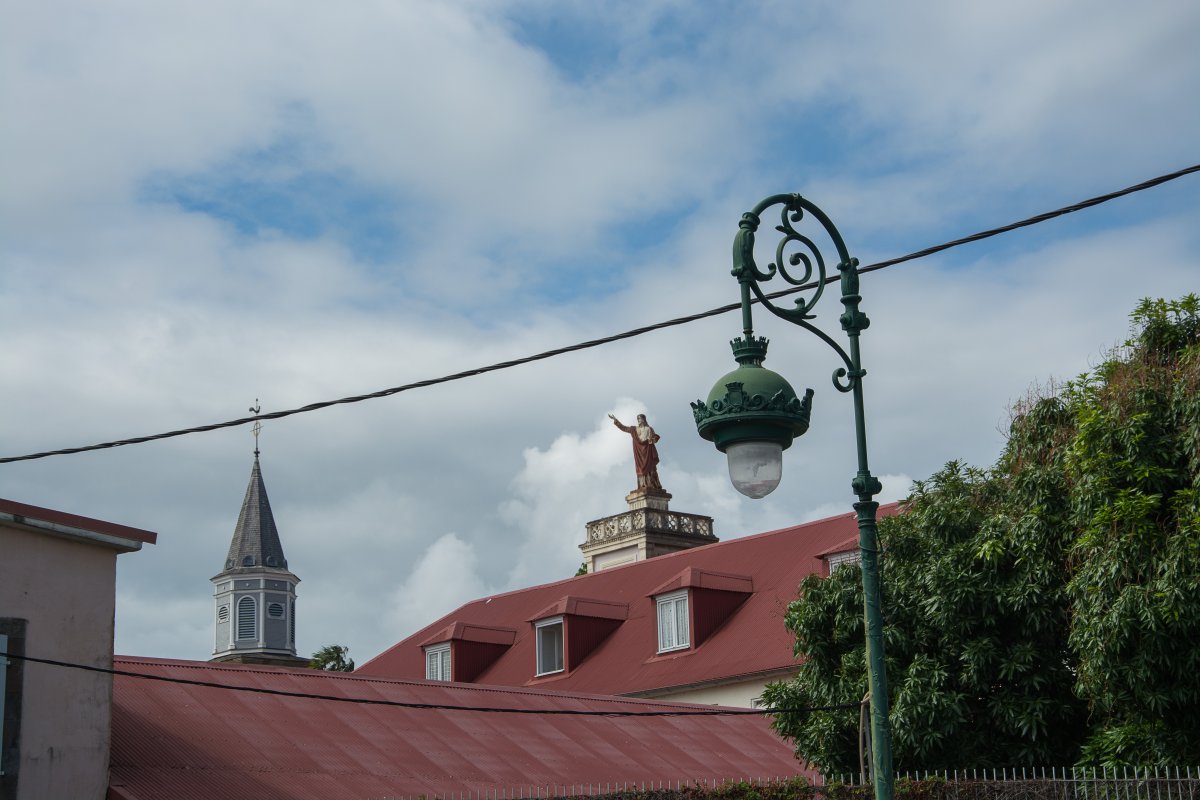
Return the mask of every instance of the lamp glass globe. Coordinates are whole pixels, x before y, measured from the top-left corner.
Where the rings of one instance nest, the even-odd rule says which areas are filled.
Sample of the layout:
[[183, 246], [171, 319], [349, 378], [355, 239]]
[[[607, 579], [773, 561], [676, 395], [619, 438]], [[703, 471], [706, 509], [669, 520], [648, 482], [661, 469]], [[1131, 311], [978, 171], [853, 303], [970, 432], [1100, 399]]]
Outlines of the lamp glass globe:
[[742, 494], [754, 499], [762, 498], [772, 492], [779, 484], [782, 474], [782, 448], [780, 444], [769, 442], [742, 442], [729, 445], [726, 449], [730, 479], [736, 489]]

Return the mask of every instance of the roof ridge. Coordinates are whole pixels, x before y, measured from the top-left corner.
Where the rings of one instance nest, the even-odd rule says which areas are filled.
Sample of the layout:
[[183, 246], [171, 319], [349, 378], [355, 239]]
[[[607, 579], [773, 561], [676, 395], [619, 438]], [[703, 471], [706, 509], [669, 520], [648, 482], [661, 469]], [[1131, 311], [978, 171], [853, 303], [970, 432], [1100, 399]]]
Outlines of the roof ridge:
[[383, 676], [371, 676], [345, 672], [286, 667], [266, 668], [260, 665], [247, 665], [179, 659], [116, 655], [113, 660], [114, 664], [140, 664], [163, 667], [176, 667], [184, 669], [226, 671], [232, 673], [276, 675], [322, 679], [351, 680], [364, 683], [376, 683], [445, 689], [450, 688], [485, 694], [508, 694], [549, 696], [619, 704], [624, 703], [705, 709], [722, 708], [719, 704], [688, 703], [659, 699], [552, 690], [543, 688], [411, 679]]
[[[745, 535], [657, 556], [652, 560], [662, 564], [666, 559], [688, 556], [702, 550], [707, 551], [711, 549], [732, 546], [739, 543], [790, 533], [798, 529], [820, 524], [825, 524], [846, 517], [854, 517], [855, 511], [846, 512], [768, 531]], [[624, 569], [632, 568], [650, 562], [650, 559], [613, 566], [599, 572], [573, 576], [549, 582], [487, 595], [459, 606], [457, 610], [473, 604], [510, 595], [553, 586], [587, 578], [603, 573], [609, 574]], [[898, 505], [899, 501], [880, 505], [881, 508], [888, 506]]]

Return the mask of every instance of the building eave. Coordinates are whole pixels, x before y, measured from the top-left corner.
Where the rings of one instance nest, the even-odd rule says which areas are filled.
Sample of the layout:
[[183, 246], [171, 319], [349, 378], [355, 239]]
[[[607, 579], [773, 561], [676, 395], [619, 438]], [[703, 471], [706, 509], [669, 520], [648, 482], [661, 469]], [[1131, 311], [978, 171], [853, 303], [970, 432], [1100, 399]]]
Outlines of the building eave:
[[769, 680], [781, 678], [789, 678], [795, 675], [800, 665], [793, 664], [784, 667], [735, 675], [724, 676], [714, 679], [623, 693], [619, 696], [645, 698], [666, 697], [688, 691], [693, 691], [732, 685], [761, 680]]
[[2, 499], [0, 499], [0, 521], [22, 529], [66, 539], [112, 548], [120, 552], [133, 552], [141, 549], [143, 544], [155, 544], [157, 533], [81, 516]]

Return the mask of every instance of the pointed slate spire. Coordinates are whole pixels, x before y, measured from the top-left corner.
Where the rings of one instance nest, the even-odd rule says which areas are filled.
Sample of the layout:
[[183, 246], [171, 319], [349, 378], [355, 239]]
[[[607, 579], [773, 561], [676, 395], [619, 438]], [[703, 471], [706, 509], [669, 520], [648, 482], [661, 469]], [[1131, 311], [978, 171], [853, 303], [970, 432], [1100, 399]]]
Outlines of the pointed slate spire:
[[257, 451], [256, 453], [248, 485], [228, 553], [223, 573], [251, 570], [272, 569], [287, 570], [287, 564], [263, 479]]

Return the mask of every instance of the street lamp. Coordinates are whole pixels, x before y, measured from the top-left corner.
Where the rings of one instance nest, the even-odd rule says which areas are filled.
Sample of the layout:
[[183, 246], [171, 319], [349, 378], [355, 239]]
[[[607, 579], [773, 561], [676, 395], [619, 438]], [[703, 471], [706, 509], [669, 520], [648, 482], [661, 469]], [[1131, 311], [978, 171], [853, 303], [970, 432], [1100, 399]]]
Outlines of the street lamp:
[[[876, 800], [891, 800], [893, 784], [889, 711], [883, 641], [876, 518], [878, 504], [873, 498], [883, 488], [868, 468], [864, 410], [859, 337], [870, 321], [860, 310], [858, 260], [850, 257], [839, 231], [819, 208], [796, 193], [770, 196], [741, 218], [733, 247], [733, 274], [740, 284], [743, 336], [730, 342], [739, 367], [718, 380], [706, 399], [691, 403], [699, 434], [727, 455], [731, 480], [737, 490], [755, 499], [774, 491], [782, 475], [782, 451], [808, 429], [813, 391], [809, 388], [801, 399], [783, 377], [763, 367], [768, 340], [753, 335], [751, 294], [773, 314], [816, 335], [836, 352], [844, 364], [833, 371], [834, 388], [853, 397], [858, 461], [858, 471], [852, 482], [859, 533], [871, 716], [872, 772]], [[849, 352], [809, 321], [830, 277], [819, 244], [796, 228], [808, 215], [824, 232], [837, 252], [843, 313], [838, 318], [849, 339]], [[755, 235], [764, 211], [782, 205], [774, 261], [763, 271], [754, 260]], [[794, 308], [778, 308], [759, 285], [777, 276], [790, 285], [813, 290], [810, 297], [797, 299]]]

